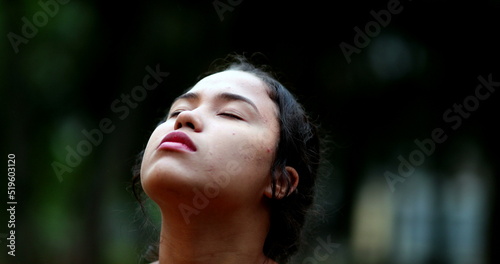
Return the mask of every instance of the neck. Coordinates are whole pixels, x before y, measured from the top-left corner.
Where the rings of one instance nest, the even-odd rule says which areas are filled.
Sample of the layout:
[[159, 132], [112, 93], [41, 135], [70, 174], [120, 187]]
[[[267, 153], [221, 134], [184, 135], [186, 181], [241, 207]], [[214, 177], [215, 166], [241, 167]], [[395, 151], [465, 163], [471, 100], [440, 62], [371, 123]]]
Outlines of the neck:
[[159, 254], [159, 264], [195, 264], [199, 263], [208, 264], [266, 264], [277, 263], [263, 255], [263, 246], [269, 227], [269, 212], [265, 207], [253, 208], [242, 208], [227, 210], [208, 206], [186, 217], [187, 213], [181, 213], [178, 205], [170, 208], [162, 209], [162, 221]]

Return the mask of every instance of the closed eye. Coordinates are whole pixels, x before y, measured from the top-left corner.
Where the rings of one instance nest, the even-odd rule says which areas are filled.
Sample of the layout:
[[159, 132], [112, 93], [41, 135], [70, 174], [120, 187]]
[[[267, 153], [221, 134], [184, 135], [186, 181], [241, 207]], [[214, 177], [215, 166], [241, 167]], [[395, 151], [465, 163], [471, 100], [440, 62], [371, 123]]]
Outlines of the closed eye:
[[183, 111], [175, 111], [171, 113], [170, 114], [168, 117], [168, 118], [172, 118], [177, 116]]
[[224, 116], [230, 118], [236, 119], [238, 120], [242, 120], [244, 119], [239, 116], [231, 113], [223, 112], [225, 113], [221, 113], [218, 115]]

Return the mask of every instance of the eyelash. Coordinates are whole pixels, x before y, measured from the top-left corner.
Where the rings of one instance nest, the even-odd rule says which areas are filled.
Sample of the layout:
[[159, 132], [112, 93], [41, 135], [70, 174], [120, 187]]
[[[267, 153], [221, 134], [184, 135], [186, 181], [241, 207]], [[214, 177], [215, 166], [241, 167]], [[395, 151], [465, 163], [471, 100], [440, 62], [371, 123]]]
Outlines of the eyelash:
[[221, 113], [218, 115], [227, 116], [225, 117], [233, 118], [239, 120], [243, 120], [240, 116], [230, 113], [223, 113], [225, 112]]
[[[221, 113], [217, 114], [219, 115], [229, 117], [229, 118], [233, 118], [238, 120], [242, 120], [244, 119], [239, 116], [235, 114], [224, 112]], [[177, 116], [183, 111], [176, 111], [172, 112], [169, 116], [169, 118], [172, 118]]]
[[172, 118], [177, 116], [183, 111], [174, 111], [176, 112], [172, 112], [168, 117], [168, 118]]

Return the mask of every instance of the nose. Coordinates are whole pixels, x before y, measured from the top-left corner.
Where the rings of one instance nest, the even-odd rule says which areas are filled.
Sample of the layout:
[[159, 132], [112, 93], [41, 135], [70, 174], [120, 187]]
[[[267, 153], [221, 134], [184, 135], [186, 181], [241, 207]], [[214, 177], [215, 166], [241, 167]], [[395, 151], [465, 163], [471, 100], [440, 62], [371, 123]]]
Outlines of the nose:
[[195, 132], [201, 132], [202, 130], [202, 123], [200, 117], [197, 115], [192, 111], [183, 111], [177, 116], [176, 121], [174, 127], [175, 130], [182, 128], [192, 129]]

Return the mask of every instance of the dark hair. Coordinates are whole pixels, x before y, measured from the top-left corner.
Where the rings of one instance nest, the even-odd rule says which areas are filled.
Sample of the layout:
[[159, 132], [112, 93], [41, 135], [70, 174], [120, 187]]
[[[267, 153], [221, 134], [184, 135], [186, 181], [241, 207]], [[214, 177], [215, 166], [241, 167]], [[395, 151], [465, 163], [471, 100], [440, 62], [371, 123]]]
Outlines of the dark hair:
[[[249, 73], [259, 78], [267, 85], [269, 97], [277, 104], [280, 129], [279, 141], [277, 145], [276, 155], [271, 168], [273, 197], [268, 202], [270, 209], [270, 227], [265, 242], [263, 250], [266, 256], [280, 263], [287, 263], [292, 255], [298, 251], [301, 235], [306, 219], [307, 214], [313, 203], [315, 192], [315, 185], [320, 159], [320, 142], [317, 129], [295, 97], [281, 84], [271, 72], [262, 67], [258, 67], [248, 61], [246, 57], [239, 55], [232, 55], [224, 59], [221, 64], [215, 64], [214, 70], [207, 72], [204, 76], [227, 70], [236, 70]], [[142, 156], [141, 151], [138, 163], [134, 169], [133, 188], [134, 196], [142, 203], [136, 188], [140, 182], [140, 164]], [[286, 166], [292, 167], [299, 173], [299, 182], [295, 191], [290, 192], [292, 184]], [[276, 198], [276, 189], [277, 183], [286, 187], [287, 196], [280, 199]]]

